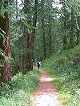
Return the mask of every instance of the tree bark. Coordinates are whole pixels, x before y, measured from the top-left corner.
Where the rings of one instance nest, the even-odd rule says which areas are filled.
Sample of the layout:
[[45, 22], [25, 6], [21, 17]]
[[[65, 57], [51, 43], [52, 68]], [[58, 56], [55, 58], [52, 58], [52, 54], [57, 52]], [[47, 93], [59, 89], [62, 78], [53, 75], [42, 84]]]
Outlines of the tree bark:
[[32, 52], [32, 58], [34, 58], [34, 45], [35, 39], [36, 35], [35, 37], [36, 30], [37, 18], [37, 14], [38, 4], [38, 0], [35, 0], [34, 11], [33, 19], [33, 23], [32, 36], [32, 45], [33, 43]]
[[5, 12], [4, 17], [0, 16], [0, 20], [1, 18], [0, 22], [0, 26], [5, 33], [6, 33], [5, 36], [4, 40], [3, 41], [3, 46], [5, 61], [4, 66], [2, 74], [2, 80], [5, 81], [11, 80], [11, 75], [12, 77], [11, 72], [11, 67], [10, 63], [11, 53], [10, 40], [10, 36], [9, 23], [9, 17], [7, 12]]
[[33, 68], [33, 60], [32, 62], [33, 56], [34, 43], [35, 37], [35, 31], [37, 20], [37, 12], [38, 0], [35, 0], [34, 8], [33, 21], [32, 23], [31, 17], [33, 17], [29, 14], [31, 6], [30, 8], [30, 1], [28, 0], [29, 1], [24, 0], [24, 13], [27, 14], [27, 17], [24, 17], [28, 19], [27, 20], [28, 24], [34, 23], [33, 24], [32, 28], [33, 26], [32, 31], [28, 31], [28, 26], [27, 28], [24, 24], [24, 33], [23, 33], [26, 38], [27, 42], [26, 40], [27, 44], [26, 43], [27, 47], [26, 45], [27, 51], [27, 53], [25, 57], [27, 58], [25, 58], [26, 60], [26, 64], [25, 62], [26, 66], [25, 64], [25, 69], [23, 73], [27, 73], [25, 72], [26, 70], [31, 71]]
[[47, 51], [46, 48], [46, 41], [45, 30], [44, 17], [45, 17], [44, 14], [44, 6], [45, 0], [41, 0], [41, 9], [42, 13], [41, 11], [42, 14], [43, 11], [43, 15], [41, 14], [42, 16], [41, 17], [41, 22], [42, 30], [43, 42], [43, 58], [45, 59], [47, 55], [46, 52]]
[[67, 49], [68, 44], [67, 43], [67, 17], [66, 19], [67, 15], [66, 17], [66, 11], [65, 0], [60, 0], [61, 5], [62, 3], [63, 9], [62, 7], [63, 13], [63, 18], [62, 16], [63, 20], [63, 26], [64, 30], [63, 43], [63, 49]]
[[46, 46], [46, 39], [45, 32], [44, 19], [40, 20], [42, 21], [42, 30], [43, 42], [43, 52], [44, 60], [47, 56], [46, 51], [47, 53]]
[[47, 2], [48, 2], [49, 13], [48, 22], [48, 30], [49, 42], [49, 55], [51, 55], [52, 51], [52, 32], [51, 34], [52, 28], [52, 17], [51, 13], [52, 7], [52, 0], [48, 0]]
[[16, 0], [16, 20], [18, 20], [18, 0]]
[[[10, 63], [11, 53], [10, 38], [10, 34], [9, 23], [9, 18], [8, 13], [5, 13], [5, 24], [4, 28], [5, 26], [5, 31], [6, 33], [3, 45], [4, 45], [4, 52], [6, 59], [5, 57], [6, 62], [5, 60], [4, 70], [3, 77], [5, 81], [11, 80], [11, 75], [12, 77], [11, 72], [11, 67]], [[7, 61], [7, 59], [8, 59], [8, 60]]]
[[70, 46], [68, 47], [73, 48], [74, 46], [74, 29], [75, 25], [73, 24], [75, 24], [75, 20], [73, 7], [71, 7], [71, 21], [70, 34], [70, 45], [69, 43]]

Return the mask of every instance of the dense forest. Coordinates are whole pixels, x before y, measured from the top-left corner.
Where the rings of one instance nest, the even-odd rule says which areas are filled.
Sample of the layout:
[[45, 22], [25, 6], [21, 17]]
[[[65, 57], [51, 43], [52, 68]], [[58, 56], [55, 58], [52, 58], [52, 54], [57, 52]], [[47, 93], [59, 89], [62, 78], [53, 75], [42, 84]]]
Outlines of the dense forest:
[[[22, 106], [26, 103], [25, 98], [30, 102], [30, 98], [29, 94], [33, 92], [33, 91], [38, 85], [38, 79], [40, 75], [40, 73], [36, 70], [38, 69], [34, 69], [35, 65], [39, 60], [40, 62], [41, 60], [43, 69], [47, 69], [49, 74], [53, 77], [54, 73], [57, 78], [58, 76], [60, 80], [54, 81], [53, 82], [57, 88], [60, 92], [60, 95], [66, 95], [66, 97], [64, 97], [67, 101], [64, 100], [66, 105], [62, 105], [65, 106], [80, 106], [80, 101], [79, 103], [80, 97], [80, 0], [0, 0], [0, 106]], [[17, 97], [18, 99], [18, 92], [21, 96], [22, 95], [23, 100], [22, 103], [20, 98], [20, 100], [16, 100]], [[15, 100], [13, 104], [10, 98], [11, 97]], [[28, 96], [28, 97], [24, 97], [25, 93], [26, 91]], [[21, 89], [25, 92], [20, 91]], [[16, 96], [14, 97], [15, 92]], [[28, 106], [28, 102], [27, 104], [26, 106]], [[29, 106], [33, 106], [31, 105], [29, 104]], [[24, 104], [23, 103], [24, 100]]]

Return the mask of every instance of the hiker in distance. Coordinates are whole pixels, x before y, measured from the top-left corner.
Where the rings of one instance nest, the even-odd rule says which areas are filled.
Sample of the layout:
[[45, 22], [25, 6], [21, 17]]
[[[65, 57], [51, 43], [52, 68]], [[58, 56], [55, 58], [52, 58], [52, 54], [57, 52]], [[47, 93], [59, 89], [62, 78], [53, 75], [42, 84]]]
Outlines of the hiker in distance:
[[38, 71], [40, 69], [41, 63], [39, 60], [37, 63]]

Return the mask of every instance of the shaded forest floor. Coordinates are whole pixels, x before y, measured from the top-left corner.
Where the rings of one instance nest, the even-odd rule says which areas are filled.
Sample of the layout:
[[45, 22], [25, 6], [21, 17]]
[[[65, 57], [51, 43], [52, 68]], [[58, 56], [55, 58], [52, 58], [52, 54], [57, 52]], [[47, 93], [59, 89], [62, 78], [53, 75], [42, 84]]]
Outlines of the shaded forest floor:
[[44, 71], [40, 70], [41, 72], [40, 80], [39, 84], [39, 88], [33, 93], [33, 106], [62, 106], [60, 103], [58, 96], [59, 96], [58, 93], [57, 89], [56, 88], [52, 83], [52, 81], [55, 79], [50, 77], [49, 76], [47, 71]]

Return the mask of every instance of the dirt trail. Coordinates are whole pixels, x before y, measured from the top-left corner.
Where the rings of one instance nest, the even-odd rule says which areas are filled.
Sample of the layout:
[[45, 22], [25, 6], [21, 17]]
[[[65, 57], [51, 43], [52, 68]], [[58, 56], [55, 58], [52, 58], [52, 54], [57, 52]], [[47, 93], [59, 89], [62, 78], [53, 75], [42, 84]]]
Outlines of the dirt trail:
[[41, 72], [41, 74], [39, 86], [38, 90], [33, 93], [33, 106], [62, 106], [59, 101], [58, 98], [58, 92], [55, 87], [51, 82], [52, 82], [53, 78], [50, 78], [47, 72], [46, 71], [42, 71], [44, 72]]

